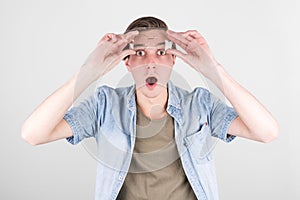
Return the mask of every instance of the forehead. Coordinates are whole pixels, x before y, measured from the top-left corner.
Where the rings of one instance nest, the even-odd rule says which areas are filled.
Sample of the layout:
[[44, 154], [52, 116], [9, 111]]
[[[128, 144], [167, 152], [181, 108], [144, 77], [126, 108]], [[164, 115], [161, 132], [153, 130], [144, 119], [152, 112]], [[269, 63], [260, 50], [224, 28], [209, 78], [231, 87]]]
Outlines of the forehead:
[[153, 29], [155, 30], [150, 30], [140, 31], [140, 32], [135, 38], [133, 43], [135, 47], [136, 46], [153, 47], [154, 47], [158, 45], [164, 44], [164, 43], [167, 39], [167, 35], [165, 30], [159, 30]]

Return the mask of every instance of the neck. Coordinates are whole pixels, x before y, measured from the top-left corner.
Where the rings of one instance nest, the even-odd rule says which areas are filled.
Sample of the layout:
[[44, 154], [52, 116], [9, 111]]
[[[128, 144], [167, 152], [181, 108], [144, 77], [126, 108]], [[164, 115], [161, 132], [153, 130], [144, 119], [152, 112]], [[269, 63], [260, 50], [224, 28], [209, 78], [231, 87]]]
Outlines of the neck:
[[153, 120], [162, 118], [167, 114], [166, 109], [168, 97], [168, 94], [167, 89], [164, 89], [158, 96], [150, 98], [144, 95], [140, 92], [138, 90], [136, 91], [137, 99], [137, 104], [144, 114], [144, 115]]

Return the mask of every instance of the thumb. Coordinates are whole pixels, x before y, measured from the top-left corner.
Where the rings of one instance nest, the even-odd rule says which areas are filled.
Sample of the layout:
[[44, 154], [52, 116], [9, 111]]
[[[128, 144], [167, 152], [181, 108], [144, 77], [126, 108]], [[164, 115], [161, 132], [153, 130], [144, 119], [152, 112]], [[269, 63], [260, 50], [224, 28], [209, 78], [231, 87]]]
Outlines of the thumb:
[[127, 50], [123, 50], [120, 55], [120, 58], [123, 59], [130, 55], [132, 55], [136, 54], [136, 51], [135, 51], [131, 49], [125, 49]]
[[186, 63], [192, 67], [193, 67], [193, 66], [186, 54], [176, 49], [168, 49], [166, 53], [168, 54], [172, 54], [180, 58]]
[[111, 62], [109, 66], [111, 67], [109, 68], [116, 66], [119, 62], [120, 64], [121, 60], [125, 59], [127, 56], [132, 55], [136, 53], [134, 50], [128, 49], [127, 50], [123, 50], [120, 54], [119, 56], [115, 57], [115, 59]]
[[182, 52], [176, 49], [167, 49], [166, 53], [168, 54], [172, 54], [184, 60], [186, 55], [187, 54], [185, 54]]

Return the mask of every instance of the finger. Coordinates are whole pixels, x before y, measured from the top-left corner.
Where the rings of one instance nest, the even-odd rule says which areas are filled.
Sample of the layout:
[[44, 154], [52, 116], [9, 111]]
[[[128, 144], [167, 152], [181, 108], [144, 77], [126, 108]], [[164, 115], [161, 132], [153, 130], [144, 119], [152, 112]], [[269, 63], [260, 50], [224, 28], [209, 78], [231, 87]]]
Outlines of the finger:
[[166, 53], [168, 54], [172, 54], [175, 55], [180, 58], [186, 63], [191, 66], [192, 66], [191, 62], [189, 61], [187, 55], [189, 54], [186, 54], [178, 50], [174, 49], [168, 49]]
[[185, 38], [190, 42], [196, 39], [190, 35], [187, 35]]
[[197, 33], [199, 33], [195, 30], [189, 30], [183, 33], [181, 34], [185, 36], [189, 35], [193, 35]]
[[133, 39], [140, 33], [137, 31], [133, 31], [129, 32], [125, 34], [121, 34], [116, 36], [117, 39], [114, 44], [119, 48], [122, 50], [122, 49], [126, 47], [127, 44], [133, 41]]
[[105, 37], [106, 41], [110, 41], [117, 36], [115, 35], [117, 34], [111, 33], [109, 33], [105, 35]]
[[122, 51], [120, 55], [121, 60], [122, 59], [130, 55], [135, 55], [136, 53], [136, 51], [129, 49]]
[[116, 40], [114, 42], [114, 44], [120, 45], [119, 44], [127, 41], [123, 35], [116, 35]]
[[123, 34], [117, 35], [117, 39], [119, 39], [115, 42], [119, 45], [123, 44], [124, 41], [127, 44], [133, 41], [133, 39], [140, 33], [137, 31], [132, 31], [130, 32], [129, 32], [125, 34]]
[[187, 45], [188, 47], [189, 41], [185, 38], [184, 37], [177, 35], [179, 34], [168, 34], [167, 37], [172, 41], [179, 45], [179, 46], [185, 50], [187, 50]]
[[121, 54], [114, 59], [112, 61], [108, 66], [105, 71], [106, 74], [109, 71], [121, 62], [122, 59], [123, 61], [123, 58], [128, 56], [131, 55], [135, 54], [136, 52], [133, 50], [127, 49], [129, 50], [125, 50], [121, 52]]
[[106, 41], [110, 40], [111, 36], [112, 38], [112, 33], [108, 33], [104, 35], [100, 41]]
[[187, 54], [184, 53], [176, 49], [167, 49], [166, 53], [172, 55], [174, 55], [180, 58], [184, 59], [185, 58]]
[[115, 47], [117, 51], [120, 52], [125, 49], [129, 49], [125, 47], [130, 43], [129, 40], [128, 40], [124, 38], [122, 39], [118, 41], [114, 44], [114, 49]]
[[129, 40], [129, 42], [135, 38], [139, 33], [139, 31], [131, 31], [129, 32], [125, 34], [124, 33], [124, 37], [128, 40]]
[[108, 33], [104, 35], [97, 44], [97, 46], [103, 43], [111, 40], [111, 39], [116, 35], [112, 33]]
[[204, 39], [198, 32], [199, 31], [194, 30], [190, 30], [183, 33], [180, 33], [180, 35], [188, 41], [187, 45], [184, 47], [182, 48], [187, 52], [189, 52], [194, 51], [195, 47], [196, 49], [198, 45], [207, 45], [205, 40]]
[[106, 41], [114, 43], [118, 41], [118, 36], [114, 34], [108, 37], [111, 37]]
[[198, 32], [199, 31], [194, 30], [190, 31], [188, 31], [188, 34], [192, 36], [196, 39], [204, 38], [203, 39], [205, 38]]
[[173, 31], [169, 30], [167, 30], [167, 36], [171, 36], [173, 38], [177, 40], [175, 41], [179, 41], [178, 46], [180, 42], [181, 43], [184, 45], [187, 45], [189, 41], [181, 34], [183, 33], [177, 33]]
[[197, 40], [199, 44], [204, 45], [202, 44], [207, 44], [206, 40], [205, 39], [199, 32], [194, 30], [189, 30], [191, 31], [188, 31], [183, 34], [185, 37], [189, 37], [189, 38], [191, 37]]
[[116, 46], [120, 51], [124, 49], [128, 43], [128, 40], [124, 38], [121, 39], [114, 44], [115, 46], [116, 44]]

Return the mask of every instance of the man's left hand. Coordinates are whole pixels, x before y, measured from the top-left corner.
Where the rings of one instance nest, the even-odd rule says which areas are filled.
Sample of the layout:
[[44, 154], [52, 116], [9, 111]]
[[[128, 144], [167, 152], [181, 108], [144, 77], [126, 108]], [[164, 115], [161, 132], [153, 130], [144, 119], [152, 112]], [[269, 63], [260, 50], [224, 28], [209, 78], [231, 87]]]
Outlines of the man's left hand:
[[208, 78], [212, 77], [218, 63], [213, 56], [211, 51], [209, 48], [207, 43], [203, 37], [198, 31], [194, 30], [189, 30], [185, 32], [175, 32], [168, 29], [167, 34], [168, 38], [173, 42], [179, 45], [186, 53], [180, 51], [176, 49], [168, 49], [167, 52], [168, 54], [172, 54], [177, 56], [192, 67], [197, 71], [201, 73]]

